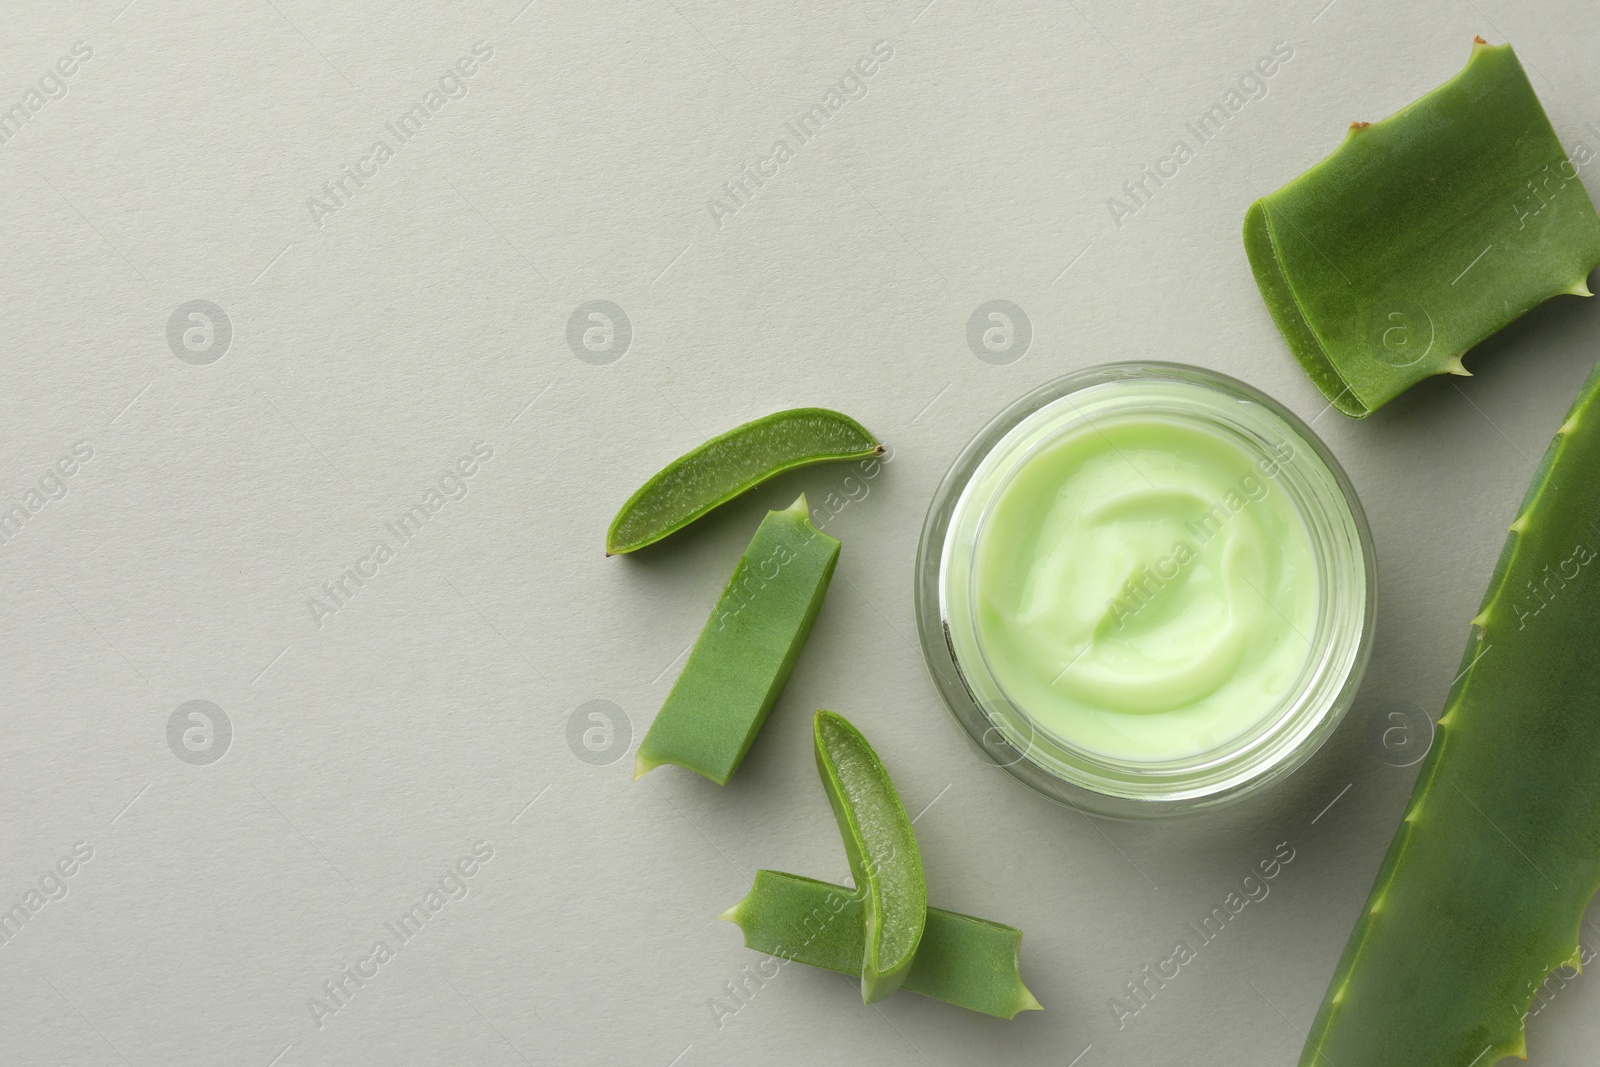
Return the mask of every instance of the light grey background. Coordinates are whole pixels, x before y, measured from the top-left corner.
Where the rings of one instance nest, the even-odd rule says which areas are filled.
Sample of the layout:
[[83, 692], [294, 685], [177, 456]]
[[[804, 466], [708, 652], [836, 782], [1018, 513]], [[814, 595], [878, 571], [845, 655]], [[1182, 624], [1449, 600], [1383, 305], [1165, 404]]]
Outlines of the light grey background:
[[[1239, 241], [1244, 208], [1333, 149], [1350, 120], [1381, 118], [1458, 71], [1474, 34], [1517, 44], [1564, 144], [1598, 149], [1600, 10], [1574, 2], [1047, 3], [502, 0], [398, 7], [359, 0], [98, 0], [7, 6], [0, 42], [0, 110], [19, 102], [80, 41], [93, 53], [0, 149], [4, 250], [0, 260], [0, 510], [40, 505], [0, 550], [5, 731], [0, 783], [0, 910], [23, 904], [78, 842], [93, 853], [0, 951], [0, 1060], [7, 1064], [708, 1064], [777, 1063], [1292, 1064], [1415, 776], [1372, 743], [1374, 719], [1410, 705], [1436, 716], [1529, 471], [1596, 357], [1600, 307], [1561, 297], [1470, 357], [1476, 378], [1429, 381], [1361, 424], [1327, 411], [1264, 313]], [[1314, 422], [1360, 488], [1382, 564], [1378, 644], [1361, 701], [1326, 750], [1271, 795], [1218, 815], [1156, 826], [1091, 821], [1034, 796], [980, 760], [935, 696], [914, 643], [911, 585], [914, 545], [932, 488], [967, 437], [1021, 392], [1072, 369], [1122, 357], [1186, 360], [1243, 377]], [[894, 446], [893, 460], [826, 527], [845, 543], [835, 583], [792, 681], [741, 771], [725, 790], [669, 767], [631, 783], [631, 756], [763, 509], [844, 491], [840, 467], [788, 475], [636, 560], [602, 557], [603, 528], [627, 493], [667, 459], [746, 418], [805, 403], [848, 410]], [[1007, 1024], [904, 994], [867, 1008], [848, 979], [789, 966], [742, 1004], [725, 998], [757, 958], [716, 914], [742, 896], [758, 866], [839, 879], [846, 866], [808, 746], [814, 706], [846, 712], [880, 749], [917, 821], [933, 902], [1020, 925], [1026, 978], [1047, 1008]], [[1215, 943], [1120, 1030], [1110, 1000], [1286, 841], [1296, 857]], [[1119, 227], [1107, 203], [1280, 41], [1294, 56], [1182, 170]], [[494, 54], [337, 209], [308, 206], [480, 41]], [[1589, 977], [1562, 988], [1530, 1025], [1533, 1057], [1550, 1066], [1593, 1062], [1600, 994]], [[1033, 333], [1020, 359], [982, 360], [967, 346], [968, 317], [990, 299], [1021, 307]], [[568, 317], [591, 299], [624, 309], [632, 342], [612, 363], [568, 348]], [[882, 40], [894, 53], [808, 144], [785, 129]], [[386, 530], [479, 441], [493, 454], [405, 545]], [[493, 854], [408, 944], [385, 929], [477, 846]], [[308, 1002], [383, 939], [394, 953], [339, 1011], [316, 1020]], [[707, 203], [783, 138], [794, 154], [733, 213]], [[307, 605], [380, 539], [394, 552], [334, 613]], [[215, 302], [233, 334], [218, 354], [173, 311], [195, 299]], [[59, 482], [45, 476], [82, 441], [93, 454]], [[610, 740], [589, 701], [615, 704]]]

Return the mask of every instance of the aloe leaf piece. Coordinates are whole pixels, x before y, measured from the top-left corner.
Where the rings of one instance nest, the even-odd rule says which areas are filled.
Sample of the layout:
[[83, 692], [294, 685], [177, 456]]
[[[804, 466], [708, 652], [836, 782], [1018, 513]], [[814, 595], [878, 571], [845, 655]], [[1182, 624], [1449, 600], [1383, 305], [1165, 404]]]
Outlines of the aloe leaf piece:
[[1335, 408], [1362, 418], [1420, 380], [1441, 373], [1466, 374], [1462, 354], [1539, 304], [1557, 294], [1590, 295], [1585, 278], [1600, 260], [1600, 219], [1510, 45], [1490, 46], [1478, 38], [1465, 68], [1454, 78], [1385, 120], [1352, 124], [1340, 146], [1322, 162], [1250, 206], [1244, 220], [1244, 245], [1264, 301], [1298, 361]]
[[788, 509], [768, 512], [735, 568], [665, 702], [640, 745], [635, 760], [635, 780], [660, 764], [677, 764], [724, 786], [740, 765], [788, 679], [818, 615], [838, 559], [841, 544], [812, 525], [803, 493]]
[[911, 822], [883, 764], [859, 730], [840, 715], [819, 708], [813, 721], [816, 764], [839, 828], [855, 882], [863, 891], [862, 925], [865, 949], [857, 965], [864, 1003], [876, 1002], [899, 988], [918, 951], [927, 912], [924, 870]]
[[[858, 974], [865, 947], [862, 896], [845, 887], [797, 875], [759, 869], [749, 894], [720, 917], [740, 926], [747, 947], [768, 955], [850, 975]], [[1010, 1019], [1022, 1011], [1043, 1009], [1018, 973], [1022, 932], [1011, 926], [929, 906], [919, 948], [900, 988], [980, 1013]]]
[[628, 553], [658, 541], [760, 483], [784, 471], [812, 463], [868, 457], [884, 452], [884, 446], [860, 423], [836, 411], [822, 408], [800, 408], [777, 412], [745, 423], [708, 441], [673, 461], [652, 477], [622, 505], [607, 531], [606, 555]]
[[1473, 619], [1466, 653], [1409, 803], [1311, 1030], [1300, 1063], [1305, 1067], [1486, 1067], [1507, 1055], [1527, 1057], [1523, 1021], [1535, 990], [1553, 968], [1577, 960], [1580, 921], [1600, 881], [1600, 562], [1600, 373], [1596, 368], [1554, 438], [1518, 511], [1478, 615]]

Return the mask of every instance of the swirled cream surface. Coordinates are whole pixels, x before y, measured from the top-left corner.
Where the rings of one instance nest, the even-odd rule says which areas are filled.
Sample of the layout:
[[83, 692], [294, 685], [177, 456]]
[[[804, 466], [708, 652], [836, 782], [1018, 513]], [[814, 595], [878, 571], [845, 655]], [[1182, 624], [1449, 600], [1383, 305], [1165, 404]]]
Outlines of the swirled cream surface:
[[1041, 729], [1074, 746], [1108, 757], [1143, 763], [1194, 758], [1249, 733], [1278, 713], [1306, 667], [1319, 608], [1319, 575], [1311, 535], [1279, 473], [1293, 457], [1285, 444], [1276, 457], [1252, 451], [1206, 424], [1169, 413], [1127, 413], [1075, 421], [1032, 450], [1001, 486], [976, 536], [970, 586], [980, 652], [1005, 695]]

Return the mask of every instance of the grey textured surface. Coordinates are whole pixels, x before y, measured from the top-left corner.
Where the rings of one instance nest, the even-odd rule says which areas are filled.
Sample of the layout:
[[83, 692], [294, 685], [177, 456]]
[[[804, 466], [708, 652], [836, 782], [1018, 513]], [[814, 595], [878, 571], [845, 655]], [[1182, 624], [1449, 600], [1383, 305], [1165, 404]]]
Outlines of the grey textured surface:
[[[1431, 381], [1360, 425], [1330, 412], [1287, 354], [1256, 293], [1238, 237], [1244, 207], [1330, 151], [1350, 120], [1380, 118], [1460, 69], [1473, 33], [1518, 45], [1564, 144], [1597, 148], [1600, 10], [1575, 3], [1040, 4], [575, 3], [553, 0], [390, 6], [305, 0], [10, 4], [0, 42], [0, 108], [23, 106], [0, 150], [3, 222], [0, 505], [38, 507], [0, 549], [6, 742], [0, 768], [0, 907], [41, 905], [0, 948], [0, 1059], [7, 1064], [643, 1064], [829, 1063], [1102, 1065], [1292, 1063], [1416, 773], [1382, 757], [1370, 724], [1395, 708], [1438, 712], [1516, 500], [1597, 351], [1600, 307], [1568, 298], [1538, 310], [1468, 359], [1476, 378]], [[1378, 645], [1362, 699], [1333, 742], [1280, 789], [1227, 813], [1159, 826], [1090, 822], [1030, 794], [979, 759], [934, 695], [913, 642], [911, 556], [930, 491], [962, 443], [1008, 400], [1061, 372], [1111, 358], [1187, 360], [1243, 377], [1314, 422], [1360, 488], [1382, 567]], [[1020, 925], [1026, 977], [1047, 1009], [1005, 1024], [904, 995], [864, 1008], [851, 981], [790, 966], [738, 1003], [726, 991], [756, 959], [716, 914], [741, 896], [757, 866], [842, 878], [845, 862], [807, 747], [812, 707], [844, 711], [873, 739], [915, 813], [933, 902]], [[635, 747], [761, 512], [803, 489], [838, 512], [826, 528], [844, 542], [838, 575], [800, 666], [748, 761], [726, 790], [668, 768], [629, 782]], [[837, 467], [790, 474], [639, 559], [603, 559], [602, 534], [616, 504], [672, 455], [746, 418], [803, 403], [846, 409], [888, 440], [895, 455], [862, 494]], [[1110, 1001], [1287, 841], [1294, 854], [1270, 886], [1120, 1030]], [[1135, 213], [1116, 222], [1107, 203], [1281, 41], [1294, 56]], [[1592, 1063], [1600, 993], [1582, 977], [1529, 1021], [1536, 1063]], [[1029, 320], [1027, 351], [974, 353], [968, 319], [989, 300], [1010, 300]], [[836, 113], [804, 144], [786, 125], [843, 83]], [[745, 166], [771, 162], [738, 210], [707, 206]], [[369, 974], [334, 1011], [311, 1006], [347, 965]], [[433, 890], [438, 907], [404, 944], [386, 927]], [[433, 491], [438, 508], [408, 541], [387, 526]], [[857, 85], [844, 75], [882, 40], [893, 54]], [[427, 118], [404, 144], [385, 125], [417, 103]], [[592, 299], [615, 303], [631, 329], [578, 315]], [[313, 609], [326, 584], [359, 565], [368, 577]], [[348, 166], [367, 173], [334, 202], [323, 189]], [[440, 84], [483, 41], [492, 57]], [[481, 441], [471, 477], [444, 478]]]

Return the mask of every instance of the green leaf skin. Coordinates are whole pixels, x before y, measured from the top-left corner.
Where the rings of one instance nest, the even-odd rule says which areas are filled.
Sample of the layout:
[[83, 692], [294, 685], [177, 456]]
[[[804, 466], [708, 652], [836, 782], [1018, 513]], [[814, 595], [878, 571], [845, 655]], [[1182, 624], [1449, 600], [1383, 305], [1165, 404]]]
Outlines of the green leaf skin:
[[823, 408], [802, 408], [778, 412], [736, 427], [676, 459], [651, 478], [624, 503], [607, 531], [606, 555], [629, 553], [658, 541], [760, 483], [786, 470], [818, 462], [857, 459], [883, 453], [883, 446], [858, 422], [840, 413]]
[[842, 716], [819, 709], [814, 718], [814, 741], [819, 774], [837, 820], [855, 882], [863, 891], [864, 954], [858, 964], [865, 1004], [885, 998], [901, 985], [917, 954], [927, 914], [925, 879], [919, 850], [910, 821], [883, 764], [861, 733]]
[[788, 679], [817, 617], [836, 565], [841, 543], [812, 526], [803, 493], [788, 509], [768, 513], [733, 572], [666, 701], [640, 745], [635, 762], [635, 779], [663, 763], [677, 764], [724, 786], [742, 761]]
[[[800, 876], [760, 869], [749, 894], [720, 917], [740, 926], [747, 947], [775, 957], [851, 975], [858, 974], [865, 947], [863, 898], [848, 888]], [[1010, 926], [929, 906], [919, 948], [900, 988], [983, 1014], [1009, 1019], [1022, 1011], [1043, 1009], [1019, 977], [1021, 931]]]
[[1243, 241], [1263, 299], [1296, 358], [1332, 404], [1347, 415], [1362, 418], [1423, 378], [1442, 373], [1466, 374], [1462, 354], [1537, 305], [1558, 294], [1589, 295], [1585, 277], [1600, 261], [1600, 221], [1510, 45], [1488, 46], [1479, 39], [1460, 74], [1388, 119], [1351, 126], [1342, 144], [1325, 160], [1247, 209]]
[[1527, 1056], [1522, 1018], [1549, 971], [1577, 957], [1580, 920], [1600, 881], [1600, 558], [1600, 372], [1597, 367], [1553, 440], [1513, 523], [1420, 776], [1361, 917], [1344, 951], [1301, 1058], [1304, 1067], [1488, 1067], [1506, 1055]]

